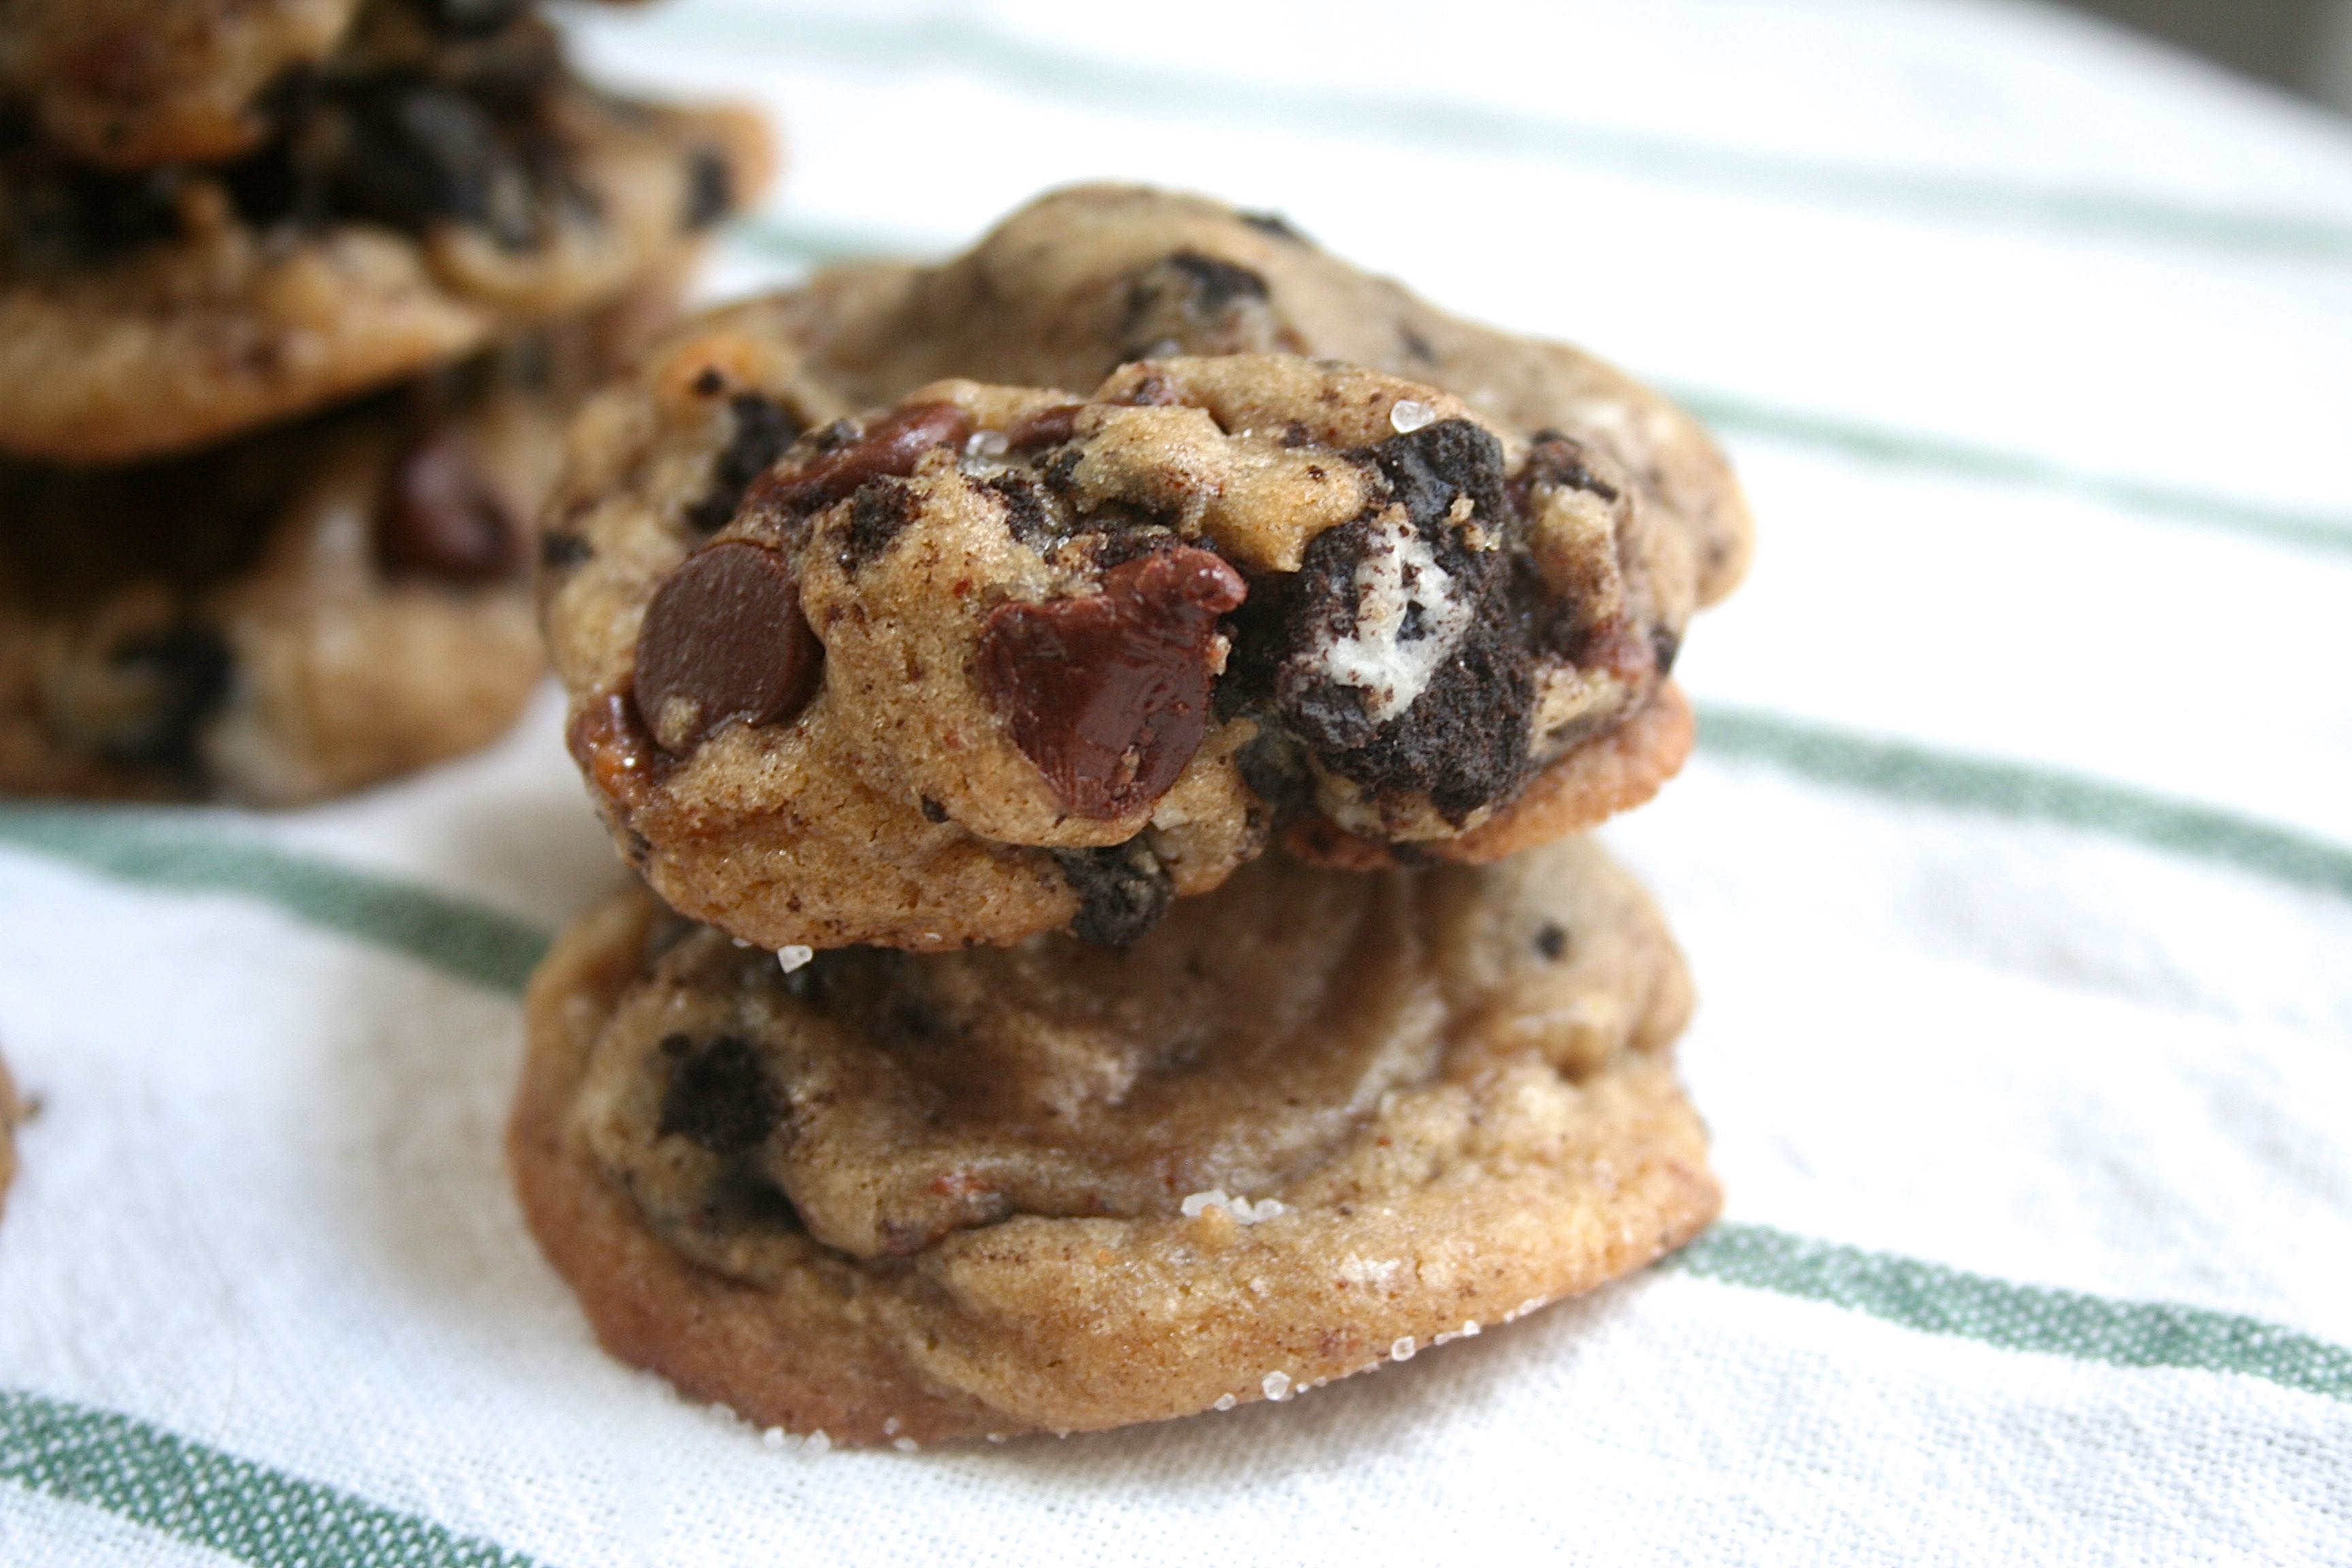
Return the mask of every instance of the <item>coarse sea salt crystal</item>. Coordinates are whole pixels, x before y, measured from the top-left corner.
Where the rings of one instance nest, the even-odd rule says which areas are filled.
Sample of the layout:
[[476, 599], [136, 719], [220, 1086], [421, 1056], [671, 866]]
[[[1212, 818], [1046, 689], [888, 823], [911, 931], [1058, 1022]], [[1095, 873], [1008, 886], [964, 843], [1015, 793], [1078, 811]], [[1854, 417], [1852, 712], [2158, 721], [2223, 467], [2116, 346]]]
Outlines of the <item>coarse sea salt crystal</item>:
[[1437, 412], [1428, 404], [1411, 399], [1401, 399], [1392, 405], [1390, 418], [1392, 428], [1400, 434], [1409, 434], [1433, 423]]
[[780, 1426], [772, 1426], [766, 1429], [761, 1435], [762, 1445], [771, 1449], [781, 1449], [784, 1445], [786, 1435], [784, 1429]]
[[913, 1438], [901, 1436], [894, 1440], [893, 1446], [896, 1450], [902, 1453], [911, 1453], [918, 1450], [919, 1445]]
[[821, 1428], [816, 1430], [808, 1436], [803, 1445], [803, 1451], [812, 1454], [824, 1454], [829, 1451], [832, 1445], [828, 1435]]
[[1401, 1363], [1411, 1360], [1418, 1349], [1414, 1336], [1407, 1335], [1396, 1339], [1390, 1348], [1390, 1358], [1394, 1362]]
[[966, 457], [978, 458], [1003, 457], [1009, 449], [1009, 437], [1005, 432], [998, 430], [978, 430], [967, 439], [963, 450]]
[[1271, 1198], [1256, 1201], [1231, 1196], [1219, 1188], [1191, 1194], [1183, 1199], [1180, 1206], [1184, 1218], [1196, 1218], [1211, 1207], [1223, 1209], [1244, 1225], [1255, 1225], [1289, 1212], [1287, 1205]]
[[792, 973], [812, 962], [814, 954], [813, 947], [800, 944], [793, 944], [778, 949], [777, 955], [779, 963], [783, 973]]
[[1221, 1412], [1233, 1410], [1237, 1403], [1236, 1397], [1229, 1393], [1220, 1395], [1214, 1403], [1213, 1408]]
[[1291, 1397], [1292, 1381], [1286, 1373], [1278, 1370], [1267, 1373], [1262, 1381], [1262, 1391], [1268, 1401], [1282, 1402]]

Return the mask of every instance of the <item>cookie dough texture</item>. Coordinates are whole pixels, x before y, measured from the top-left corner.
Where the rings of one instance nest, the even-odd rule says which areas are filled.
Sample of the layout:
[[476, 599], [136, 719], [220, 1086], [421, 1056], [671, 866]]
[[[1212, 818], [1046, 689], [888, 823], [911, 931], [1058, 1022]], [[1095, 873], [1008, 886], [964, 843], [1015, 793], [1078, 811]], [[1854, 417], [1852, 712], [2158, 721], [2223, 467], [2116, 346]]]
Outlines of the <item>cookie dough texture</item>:
[[1641, 889], [1587, 843], [1574, 839], [1496, 866], [1347, 874], [1267, 857], [1121, 952], [1062, 937], [958, 954], [834, 952], [793, 973], [633, 891], [562, 937], [530, 988], [528, 1063], [509, 1132], [509, 1159], [530, 1226], [609, 1350], [757, 1423], [859, 1443], [1098, 1429], [1292, 1394], [1600, 1285], [1686, 1242], [1719, 1207], [1702, 1127], [1674, 1079], [1667, 1049], [1690, 1005], [1683, 963]]
[[0, 451], [54, 463], [118, 463], [187, 450], [451, 362], [529, 326], [605, 306], [656, 274], [679, 270], [712, 225], [757, 193], [772, 162], [763, 129], [748, 112], [665, 108], [608, 97], [572, 78], [541, 25], [528, 17], [445, 71], [420, 65], [321, 86], [284, 136], [234, 164], [102, 175], [31, 148], [0, 158]]
[[320, 798], [472, 750], [502, 733], [519, 713], [544, 668], [527, 588], [530, 521], [559, 461], [564, 424], [582, 390], [645, 331], [635, 316], [667, 311], [667, 292], [658, 289], [628, 309], [533, 335], [504, 351], [341, 410], [177, 459], [86, 471], [0, 460], [0, 792], [228, 799], [276, 806]]
[[[698, 322], [583, 416], [557, 499], [543, 595], [553, 661], [573, 695], [572, 746], [624, 851], [673, 906], [764, 945], [1004, 942], [1060, 926], [1115, 935], [1174, 898], [1211, 889], [1281, 830], [1294, 853], [1360, 868], [1415, 857], [1486, 860], [1580, 829], [1651, 795], [1688, 750], [1689, 710], [1666, 679], [1691, 611], [1735, 584], [1748, 549], [1745, 506], [1718, 453], [1685, 415], [1580, 352], [1459, 323], [1272, 225], [1194, 199], [1104, 186], [1045, 197], [944, 268], [856, 267]], [[645, 648], [682, 637], [647, 610], [682, 578], [746, 574], [761, 550], [784, 563], [824, 655], [805, 703], [716, 703], [730, 681], [774, 686], [787, 671], [738, 667], [703, 691], [642, 679]], [[1111, 650], [1160, 640], [1159, 692], [1126, 703], [1138, 745], [1071, 743], [1067, 715], [1119, 707], [1120, 694], [1017, 678], [1057, 659], [1088, 668], [1087, 637]], [[1186, 658], [1211, 668], [1214, 716], [1189, 730], [1170, 721], [1199, 682]], [[1126, 619], [1127, 643], [1080, 622]]]

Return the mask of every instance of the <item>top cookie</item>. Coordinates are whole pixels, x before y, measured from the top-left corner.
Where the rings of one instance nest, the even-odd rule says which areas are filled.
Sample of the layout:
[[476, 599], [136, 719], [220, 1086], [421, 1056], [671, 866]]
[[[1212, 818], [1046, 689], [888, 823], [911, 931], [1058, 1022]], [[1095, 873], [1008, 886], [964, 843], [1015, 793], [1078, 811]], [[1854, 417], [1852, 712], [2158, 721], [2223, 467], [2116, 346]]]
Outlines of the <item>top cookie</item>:
[[376, 50], [366, 68], [322, 74], [287, 112], [284, 133], [235, 163], [107, 175], [34, 146], [0, 156], [0, 452], [55, 463], [121, 462], [190, 449], [446, 363], [523, 326], [596, 308], [683, 264], [710, 226], [758, 191], [770, 162], [763, 131], [748, 112], [677, 110], [615, 100], [588, 89], [565, 69], [552, 32], [528, 16], [475, 42]]
[[[555, 665], [574, 695], [573, 748], [625, 852], [675, 908], [768, 947], [1003, 943], [1061, 926], [1106, 941], [1132, 941], [1174, 898], [1209, 890], [1284, 830], [1294, 851], [1351, 867], [1423, 858], [1488, 860], [1580, 828], [1653, 793], [1688, 747], [1688, 711], [1665, 678], [1703, 587], [1727, 587], [1746, 551], [1745, 514], [1720, 459], [1686, 419], [1637, 389], [1617, 405], [1589, 401], [1622, 378], [1556, 345], [1515, 345], [1584, 426], [1518, 427], [1429, 383], [1281, 353], [1144, 358], [1084, 393], [951, 381], [913, 390], [897, 408], [842, 418], [855, 396], [937, 359], [939, 280], [971, 273], [1054, 207], [1105, 199], [1148, 228], [1210, 223], [1209, 205], [1124, 191], [1051, 197], [940, 273], [862, 268], [705, 321], [583, 416], [550, 518], [541, 591]], [[981, 284], [994, 321], [1035, 321], [1067, 366], [1125, 358], [1050, 321], [1026, 288], [1070, 297], [1068, 279], [1006, 268]], [[1669, 506], [1596, 435], [1647, 429], [1643, 456], [1697, 505]], [[1426, 307], [1318, 258], [1391, 311], [1444, 322]], [[1494, 370], [1515, 341], [1446, 322]], [[1145, 310], [1157, 297], [1132, 278], [1111, 290]], [[1225, 215], [1245, 242], [1300, 247]], [[972, 365], [1039, 362], [973, 346]], [[930, 345], [878, 368], [903, 334]], [[1187, 249], [1180, 276], [1211, 270], [1206, 253]]]
[[385, 69], [431, 55], [447, 58], [508, 29], [532, 6], [529, 0], [13, 0], [0, 10], [0, 108], [24, 118], [39, 139], [73, 162], [120, 172], [172, 163], [220, 162], [250, 152], [287, 121], [323, 77]]

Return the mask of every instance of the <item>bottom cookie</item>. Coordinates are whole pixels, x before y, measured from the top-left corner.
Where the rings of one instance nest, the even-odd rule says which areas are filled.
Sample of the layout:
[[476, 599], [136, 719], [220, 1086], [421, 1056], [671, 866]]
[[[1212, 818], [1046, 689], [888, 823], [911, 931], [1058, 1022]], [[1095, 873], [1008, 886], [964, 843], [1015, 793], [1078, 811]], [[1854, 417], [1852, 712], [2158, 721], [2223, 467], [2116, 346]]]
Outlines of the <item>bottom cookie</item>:
[[667, 305], [667, 282], [623, 310], [533, 335], [497, 353], [319, 417], [260, 432], [188, 458], [108, 469], [0, 462], [0, 793], [215, 798], [289, 805], [341, 793], [478, 748], [509, 728], [537, 683], [543, 664], [528, 586], [532, 517], [558, 464], [571, 405]]
[[929, 955], [845, 948], [793, 971], [633, 891], [583, 919], [557, 943], [529, 991], [529, 1055], [508, 1143], [530, 1226], [609, 1350], [759, 1424], [864, 1444], [1099, 1429], [1283, 1397], [1471, 1332], [1638, 1268], [1690, 1239], [1720, 1206], [1703, 1127], [1675, 1079], [1667, 1049], [1690, 1007], [1684, 964], [1647, 897], [1593, 846], [1575, 839], [1494, 865], [1349, 874], [1269, 856], [1122, 950], [1049, 935], [1017, 947]]

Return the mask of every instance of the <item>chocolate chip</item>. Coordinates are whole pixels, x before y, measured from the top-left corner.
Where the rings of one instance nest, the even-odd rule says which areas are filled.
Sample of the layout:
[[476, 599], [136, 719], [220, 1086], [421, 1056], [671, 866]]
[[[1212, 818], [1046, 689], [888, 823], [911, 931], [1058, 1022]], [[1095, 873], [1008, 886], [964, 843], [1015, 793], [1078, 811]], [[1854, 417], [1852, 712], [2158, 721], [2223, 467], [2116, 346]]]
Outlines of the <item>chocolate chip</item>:
[[585, 538], [571, 532], [551, 531], [541, 537], [540, 559], [542, 568], [551, 572], [566, 571], [593, 558], [593, 548]]
[[[729, 402], [733, 426], [729, 441], [713, 460], [709, 487], [703, 497], [685, 509], [685, 520], [691, 528], [705, 534], [715, 532], [733, 519], [751, 483], [770, 468], [801, 433], [801, 426], [784, 405], [756, 393], [739, 393]], [[715, 383], [706, 389], [698, 377], [695, 388], [706, 395], [718, 390], [716, 373], [706, 368], [702, 374]]]
[[1017, 422], [1005, 433], [1009, 448], [1015, 451], [1032, 451], [1069, 442], [1075, 436], [1076, 419], [1083, 411], [1083, 405], [1071, 404], [1055, 405], [1032, 413]]
[[1055, 859], [1081, 899], [1081, 908], [1068, 929], [1080, 939], [1108, 945], [1127, 946], [1139, 939], [1162, 919], [1173, 897], [1171, 878], [1141, 835], [1123, 844], [1086, 850], [1054, 850]]
[[761, 498], [803, 514], [817, 511], [850, 495], [869, 480], [886, 477], [908, 478], [925, 455], [941, 447], [961, 446], [972, 431], [970, 416], [956, 404], [934, 403], [903, 406], [877, 418], [856, 438], [817, 442], [819, 456], [795, 471], [768, 475], [760, 485]]
[[917, 508], [916, 497], [902, 480], [884, 479], [872, 480], [860, 487], [852, 497], [850, 516], [839, 557], [843, 569], [854, 574], [882, 553], [914, 517]]
[[1103, 592], [1088, 596], [1002, 605], [992, 614], [980, 637], [978, 661], [983, 689], [1008, 722], [1015, 743], [1043, 773], [1066, 810], [1089, 819], [1112, 819], [1148, 805], [1173, 784], [1206, 733], [1212, 680], [1208, 662], [1219, 616], [1241, 605], [1247, 593], [1243, 580], [1226, 562], [1204, 550], [1181, 546], [1118, 565], [1103, 574]]
[[732, 172], [726, 156], [712, 148], [696, 148], [688, 161], [685, 207], [680, 220], [684, 230], [693, 232], [707, 228], [727, 216], [734, 205]]
[[131, 764], [191, 769], [199, 763], [197, 741], [203, 725], [226, 703], [231, 686], [232, 655], [221, 635], [206, 627], [185, 626], [123, 644], [113, 651], [110, 661], [119, 672], [142, 678], [151, 684], [154, 695], [137, 722], [111, 734], [103, 750], [110, 760]]
[[1264, 300], [1269, 291], [1263, 277], [1250, 268], [1188, 248], [1170, 255], [1168, 264], [1192, 283], [1194, 308], [1203, 315], [1217, 315], [1237, 300]]
[[1672, 628], [1662, 626], [1654, 629], [1651, 640], [1656, 675], [1662, 679], [1671, 674], [1678, 654], [1681, 638], [1679, 634]]
[[1566, 929], [1556, 921], [1547, 921], [1538, 930], [1533, 942], [1537, 952], [1549, 961], [1557, 962], [1564, 958], [1569, 951], [1569, 934]]
[[714, 544], [691, 556], [654, 593], [635, 645], [636, 702], [662, 749], [681, 755], [719, 727], [733, 720], [761, 725], [789, 720], [810, 700], [820, 679], [823, 649], [801, 613], [796, 580], [783, 555], [761, 546], [732, 541]]
[[521, 565], [525, 524], [481, 471], [472, 444], [460, 427], [444, 425], [401, 454], [390, 468], [378, 509], [375, 542], [378, 559], [388, 573], [465, 584], [492, 582], [513, 574]]
[[948, 820], [949, 814], [942, 804], [928, 795], [919, 798], [919, 808], [925, 819], [933, 824], [942, 824]]
[[782, 1117], [782, 1105], [758, 1051], [749, 1042], [733, 1036], [721, 1036], [699, 1046], [685, 1035], [673, 1034], [662, 1041], [663, 1053], [676, 1062], [658, 1114], [656, 1136], [680, 1135], [712, 1153], [725, 1155], [747, 1152], [765, 1141]]

